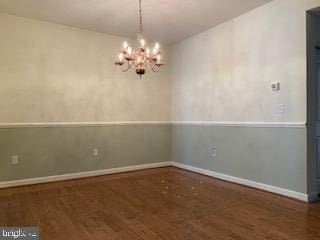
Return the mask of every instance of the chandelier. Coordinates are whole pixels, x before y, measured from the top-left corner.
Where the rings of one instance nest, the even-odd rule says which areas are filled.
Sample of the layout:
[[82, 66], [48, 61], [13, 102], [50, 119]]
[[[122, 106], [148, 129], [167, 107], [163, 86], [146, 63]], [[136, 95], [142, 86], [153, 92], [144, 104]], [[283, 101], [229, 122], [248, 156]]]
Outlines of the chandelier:
[[139, 0], [140, 29], [139, 33], [137, 38], [139, 46], [134, 49], [125, 41], [122, 48], [119, 53], [117, 61], [116, 60], [115, 65], [122, 67], [122, 71], [125, 72], [131, 69], [135, 71], [140, 77], [145, 74], [148, 68], [155, 72], [159, 72], [160, 68], [164, 65], [162, 61], [162, 54], [160, 50], [160, 45], [156, 42], [152, 50], [146, 45], [146, 41], [143, 35], [143, 24], [142, 19], [141, 0]]

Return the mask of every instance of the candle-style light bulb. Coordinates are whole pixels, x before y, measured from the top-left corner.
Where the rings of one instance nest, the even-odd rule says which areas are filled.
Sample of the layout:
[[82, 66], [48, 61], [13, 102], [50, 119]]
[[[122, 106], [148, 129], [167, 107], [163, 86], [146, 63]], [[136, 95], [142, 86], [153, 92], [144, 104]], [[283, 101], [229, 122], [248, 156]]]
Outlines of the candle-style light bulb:
[[132, 48], [129, 46], [127, 49], [127, 54], [130, 56], [132, 53]]
[[128, 42], [127, 44], [126, 40], [123, 44], [123, 47], [126, 51], [128, 47]]
[[140, 41], [141, 46], [144, 47], [146, 43], [147, 42], [143, 39], [145, 38], [141, 38]]
[[150, 56], [150, 49], [148, 47], [146, 50], [146, 54], [149, 59]]
[[161, 55], [159, 55], [161, 54], [157, 55], [156, 60], [157, 58], [157, 63], [160, 64], [161, 60]]
[[119, 61], [119, 62], [123, 62], [124, 57], [123, 53], [119, 53], [118, 57]]
[[153, 51], [153, 55], [156, 55], [158, 51], [156, 48], [153, 48], [152, 53]]

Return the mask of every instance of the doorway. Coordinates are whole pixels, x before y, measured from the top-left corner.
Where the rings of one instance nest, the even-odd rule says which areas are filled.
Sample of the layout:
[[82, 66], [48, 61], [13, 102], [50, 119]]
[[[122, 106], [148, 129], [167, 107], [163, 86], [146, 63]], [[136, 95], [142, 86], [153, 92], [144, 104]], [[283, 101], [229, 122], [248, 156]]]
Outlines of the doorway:
[[317, 189], [319, 194], [320, 192], [320, 46], [316, 46], [315, 62], [316, 73], [317, 87], [317, 123], [316, 127], [317, 147], [317, 174], [316, 172], [317, 178]]
[[311, 203], [320, 199], [320, 127], [320, 7], [318, 8], [307, 11], [307, 83], [307, 167], [308, 191], [309, 200]]

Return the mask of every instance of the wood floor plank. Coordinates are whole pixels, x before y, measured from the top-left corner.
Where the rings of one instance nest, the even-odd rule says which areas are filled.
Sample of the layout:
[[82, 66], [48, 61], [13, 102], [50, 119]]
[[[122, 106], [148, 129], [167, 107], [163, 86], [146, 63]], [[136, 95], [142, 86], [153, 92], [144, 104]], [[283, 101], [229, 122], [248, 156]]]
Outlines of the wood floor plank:
[[39, 226], [42, 240], [156, 240], [220, 240], [224, 239], [233, 240], [263, 240], [268, 239], [283, 240], [320, 240], [320, 203], [310, 205], [280, 196], [230, 183], [172, 167], [154, 169], [75, 180], [5, 189], [0, 190], [0, 226]]

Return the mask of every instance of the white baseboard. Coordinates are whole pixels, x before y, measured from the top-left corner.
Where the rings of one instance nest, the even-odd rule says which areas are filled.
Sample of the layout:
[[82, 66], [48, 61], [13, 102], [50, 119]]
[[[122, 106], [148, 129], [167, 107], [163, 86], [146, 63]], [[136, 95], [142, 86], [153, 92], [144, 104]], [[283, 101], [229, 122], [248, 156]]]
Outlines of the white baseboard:
[[255, 188], [274, 193], [288, 197], [300, 200], [305, 202], [309, 202], [313, 196], [306, 194], [293, 191], [265, 184], [249, 180], [236, 177], [208, 170], [203, 169], [192, 166], [179, 163], [175, 162], [171, 162], [171, 165], [175, 167], [187, 170], [205, 175], [223, 180], [243, 185]]
[[75, 179], [89, 177], [104, 175], [119, 173], [123, 172], [127, 172], [139, 170], [155, 168], [171, 166], [171, 162], [158, 162], [160, 163], [155, 163], [139, 165], [124, 167], [100, 170], [84, 172], [67, 174], [52, 176], [34, 178], [19, 180], [4, 182], [0, 182], [0, 188], [4, 188], [21, 186], [28, 185], [43, 183], [59, 181]]
[[318, 193], [306, 194], [293, 191], [253, 181], [232, 176], [212, 171], [199, 168], [192, 166], [179, 163], [175, 162], [171, 162], [163, 162], [147, 164], [124, 167], [115, 168], [92, 171], [59, 175], [35, 178], [26, 179], [4, 182], [0, 182], [0, 189], [3, 188], [15, 187], [20, 186], [36, 184], [75, 179], [98, 176], [139, 170], [155, 168], [171, 166], [187, 170], [205, 175], [219, 179], [243, 185], [263, 190], [281, 195], [288, 197], [293, 198], [306, 202], [314, 202], [319, 200]]

